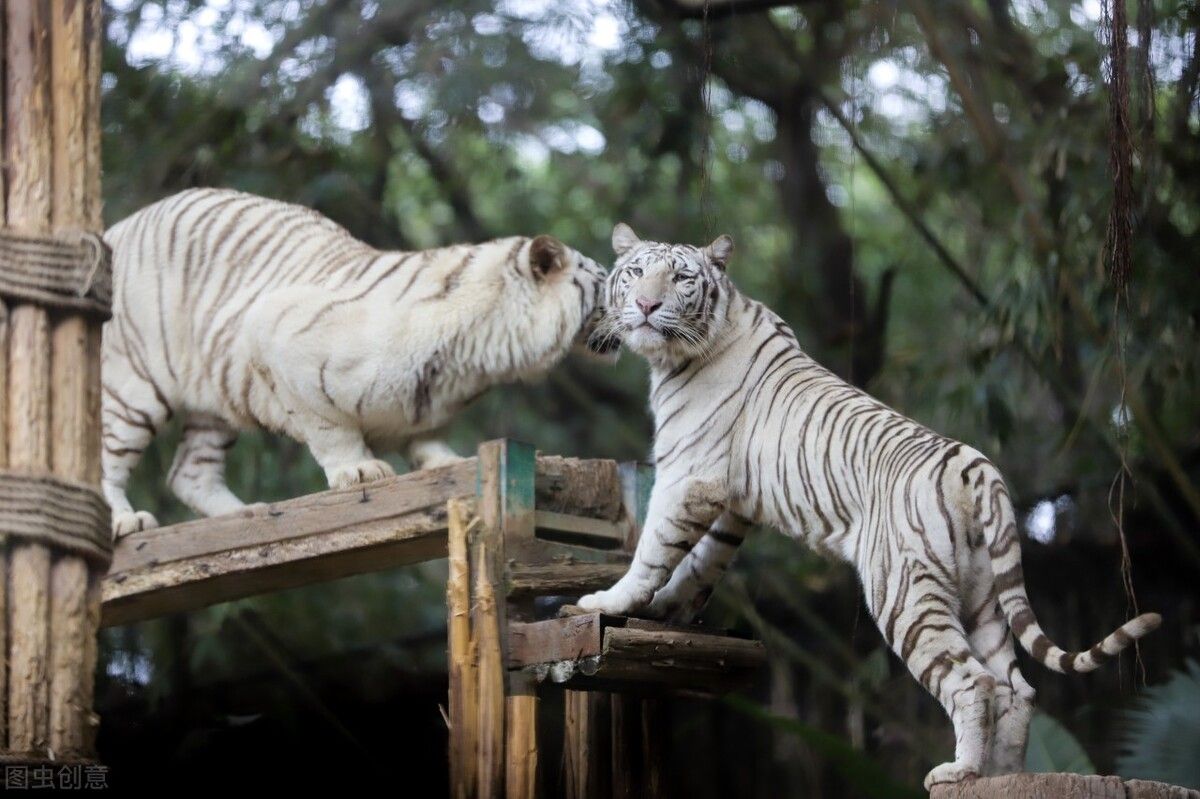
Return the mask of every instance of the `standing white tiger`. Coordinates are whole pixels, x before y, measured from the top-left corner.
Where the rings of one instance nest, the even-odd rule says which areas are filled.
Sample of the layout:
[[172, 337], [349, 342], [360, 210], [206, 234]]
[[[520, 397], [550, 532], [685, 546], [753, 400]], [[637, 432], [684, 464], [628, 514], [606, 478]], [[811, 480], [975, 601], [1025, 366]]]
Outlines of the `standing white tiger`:
[[1043, 633], [1030, 607], [1022, 574], [1016, 517], [1002, 476], [980, 452], [927, 430], [838, 378], [807, 357], [784, 321], [763, 305], [740, 294], [724, 272], [733, 242], [725, 235], [706, 248], [640, 241], [626, 225], [617, 225], [612, 238], [619, 259], [607, 283], [605, 316], [597, 333], [618, 338], [652, 365], [650, 401], [657, 425], [654, 446], [656, 477], [644, 529], [628, 573], [610, 589], [586, 596], [578, 604], [586, 609], [684, 619], [700, 608], [753, 521], [771, 525], [856, 566], [868, 606], [887, 642], [950, 715], [956, 736], [955, 760], [930, 770], [925, 787], [974, 775], [1008, 773], [1022, 769], [1034, 691], [1018, 671], [1010, 629], [1036, 660], [1059, 672], [1088, 672], [1160, 624], [1157, 613], [1138, 616], [1086, 652], [1064, 652]]
[[421, 468], [457, 457], [444, 443], [417, 437], [446, 423], [459, 408], [490, 386], [531, 376], [550, 368], [586, 330], [606, 275], [600, 266], [549, 236], [517, 237], [418, 252], [381, 252], [359, 241], [335, 223], [309, 209], [228, 190], [188, 190], [151, 205], [111, 228], [104, 237], [113, 250], [114, 287], [113, 318], [104, 327], [102, 351], [103, 490], [112, 508], [115, 535], [157, 525], [150, 513], [134, 511], [124, 491], [130, 474], [153, 437], [175, 413], [186, 413], [182, 440], [167, 479], [174, 493], [200, 515], [218, 515], [244, 507], [224, 483], [225, 456], [240, 429], [263, 426], [306, 443], [334, 488], [377, 479], [393, 473], [371, 450], [409, 445], [409, 457]]

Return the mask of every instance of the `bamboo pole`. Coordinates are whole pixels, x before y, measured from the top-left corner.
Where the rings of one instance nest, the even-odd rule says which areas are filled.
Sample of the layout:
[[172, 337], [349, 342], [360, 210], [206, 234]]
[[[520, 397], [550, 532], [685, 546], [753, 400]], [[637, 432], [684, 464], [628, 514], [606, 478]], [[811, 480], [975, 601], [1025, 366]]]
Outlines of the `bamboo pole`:
[[476, 752], [477, 775], [476, 779], [478, 795], [482, 797], [499, 797], [504, 789], [505, 675], [500, 641], [495, 588], [487, 564], [491, 557], [491, 545], [486, 525], [475, 545], [473, 564], [475, 573], [474, 610], [472, 618], [472, 640], [478, 654], [477, 741]]
[[453, 499], [448, 502], [448, 546], [449, 574], [447, 584], [450, 742], [449, 751], [451, 796], [455, 799], [471, 799], [475, 794], [475, 762], [478, 680], [476, 656], [471, 633], [470, 604], [469, 533], [470, 529], [469, 512], [465, 502]]

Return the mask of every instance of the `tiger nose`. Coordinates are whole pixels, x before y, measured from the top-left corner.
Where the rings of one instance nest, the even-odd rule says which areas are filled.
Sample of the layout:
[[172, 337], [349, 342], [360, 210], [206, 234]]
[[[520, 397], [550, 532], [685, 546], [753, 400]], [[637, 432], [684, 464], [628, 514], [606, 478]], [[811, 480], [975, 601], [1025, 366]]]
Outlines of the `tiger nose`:
[[645, 317], [649, 317], [652, 313], [662, 305], [662, 301], [638, 297], [636, 300], [637, 307], [641, 310]]

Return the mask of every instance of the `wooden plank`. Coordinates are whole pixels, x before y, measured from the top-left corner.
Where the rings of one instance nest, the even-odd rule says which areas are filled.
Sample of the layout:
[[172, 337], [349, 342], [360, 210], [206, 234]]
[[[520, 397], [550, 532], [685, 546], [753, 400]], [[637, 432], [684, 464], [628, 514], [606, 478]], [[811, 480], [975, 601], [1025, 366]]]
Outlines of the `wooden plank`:
[[241, 512], [144, 531], [124, 537], [117, 542], [110, 575], [128, 574], [143, 569], [224, 552], [283, 544], [307, 536], [332, 534], [342, 531], [365, 531], [382, 527], [394, 529], [400, 534], [406, 517], [437, 508], [433, 515], [445, 517], [445, 503], [452, 498], [473, 496], [476, 466], [473, 459], [433, 469], [419, 471], [355, 487], [321, 492], [277, 503], [253, 506]]
[[469, 531], [472, 519], [472, 510], [464, 500], [453, 499], [448, 502], [448, 546], [449, 570], [447, 588], [450, 743], [449, 749], [451, 798], [456, 799], [472, 799], [475, 794], [475, 760], [477, 707], [477, 687], [476, 653], [472, 645], [470, 615]]
[[602, 649], [602, 623], [599, 613], [560, 619], [555, 619], [537, 622], [514, 622], [510, 624], [509, 637], [508, 666], [512, 668], [599, 655]]
[[510, 567], [508, 575], [508, 590], [510, 599], [530, 596], [551, 595], [580, 596], [585, 593], [609, 587], [624, 574], [628, 567], [627, 562], [607, 563], [594, 563], [571, 561], [540, 564], [517, 564]]
[[534, 522], [538, 532], [567, 533], [572, 538], [580, 538], [585, 545], [594, 541], [604, 546], [618, 547], [625, 543], [627, 535], [627, 525], [617, 522], [538, 509], [534, 514]]
[[617, 463], [611, 460], [587, 460], [539, 454], [537, 460], [538, 470], [536, 478], [537, 509], [616, 522], [623, 520], [621, 483]]
[[[118, 541], [110, 574], [104, 581], [103, 623], [109, 626], [195, 608], [252, 595], [445, 556], [445, 502], [475, 495], [479, 462], [473, 457], [459, 463], [390, 478], [361, 487], [323, 492], [215, 518], [198, 520], [132, 534]], [[535, 543], [545, 556], [626, 560], [626, 555], [549, 542]], [[532, 504], [509, 515], [513, 539], [528, 541], [533, 521]], [[606, 461], [582, 461], [572, 474], [583, 479], [592, 463], [601, 474], [607, 470]], [[505, 488], [506, 501], [529, 502], [529, 489]], [[543, 490], [563, 499], [562, 488], [538, 487], [535, 480], [536, 502], [543, 501]]]

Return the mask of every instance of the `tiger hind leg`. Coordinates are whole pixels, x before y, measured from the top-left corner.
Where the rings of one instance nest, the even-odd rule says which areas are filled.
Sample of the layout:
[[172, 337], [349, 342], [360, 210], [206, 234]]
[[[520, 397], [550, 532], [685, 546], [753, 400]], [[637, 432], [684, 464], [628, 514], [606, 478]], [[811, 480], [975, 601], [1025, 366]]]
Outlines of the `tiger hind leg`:
[[967, 616], [963, 619], [972, 651], [997, 681], [994, 712], [994, 734], [991, 751], [984, 770], [986, 776], [1023, 772], [1029, 726], [1033, 711], [1035, 692], [1018, 669], [1013, 639], [998, 604], [990, 556], [982, 541], [972, 542], [971, 567], [962, 580]]
[[168, 484], [177, 497], [197, 513], [206, 516], [216, 516], [237, 511], [245, 504], [233, 494], [226, 484], [225, 476], [226, 454], [236, 441], [237, 432], [220, 418], [207, 414], [190, 414], [184, 424], [183, 435], [167, 477]]
[[727, 511], [716, 520], [702, 539], [685, 557], [672, 573], [667, 585], [657, 591], [645, 612], [648, 617], [679, 623], [689, 623], [703, 608], [717, 583], [730, 565], [750, 526], [749, 521]]
[[974, 655], [961, 622], [956, 600], [945, 594], [936, 576], [920, 564], [913, 564], [906, 590], [900, 589], [900, 597], [913, 596], [921, 599], [902, 612], [892, 630], [890, 644], [920, 683], [937, 698], [951, 719], [955, 734], [955, 760], [934, 767], [925, 777], [924, 784], [927, 790], [936, 784], [949, 783], [980, 776], [987, 765], [993, 734], [996, 679]]
[[102, 427], [102, 491], [111, 509], [112, 534], [116, 537], [157, 527], [159, 522], [148, 511], [135, 511], [126, 493], [127, 486], [132, 472], [159, 429], [170, 418], [171, 410], [160, 399], [152, 385], [139, 380], [129, 379], [116, 388], [104, 382], [103, 387], [101, 415]]
[[1021, 772], [1024, 768], [1029, 727], [1033, 712], [1035, 692], [1018, 669], [1013, 639], [997, 605], [993, 602], [984, 611], [985, 619], [969, 633], [969, 640], [977, 656], [983, 660], [988, 670], [997, 680], [994, 714], [994, 738], [984, 774], [999, 775]]

